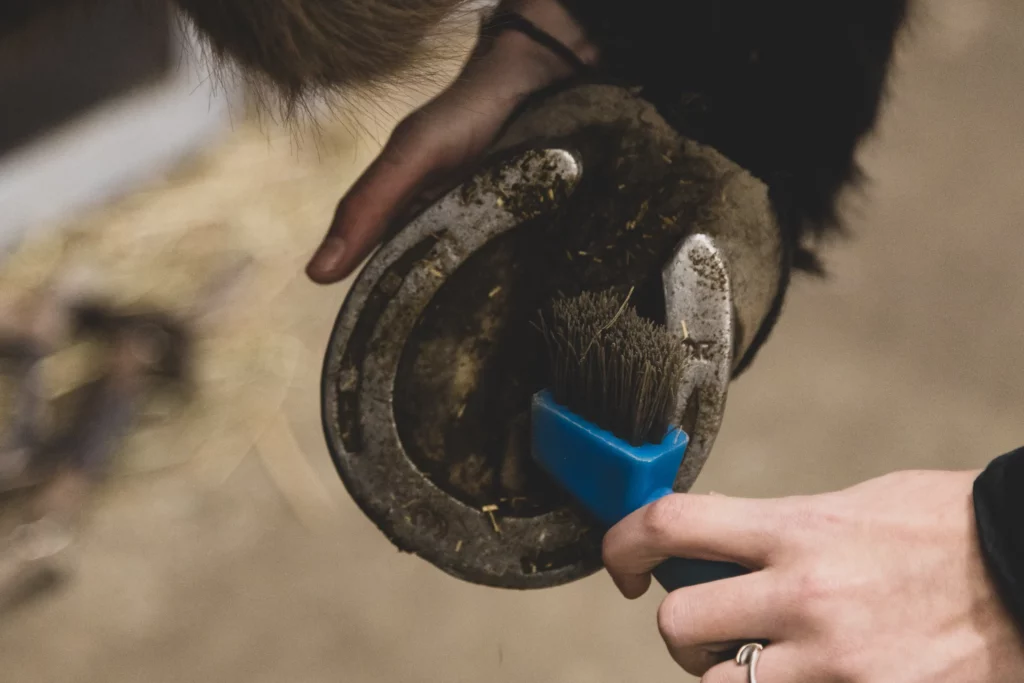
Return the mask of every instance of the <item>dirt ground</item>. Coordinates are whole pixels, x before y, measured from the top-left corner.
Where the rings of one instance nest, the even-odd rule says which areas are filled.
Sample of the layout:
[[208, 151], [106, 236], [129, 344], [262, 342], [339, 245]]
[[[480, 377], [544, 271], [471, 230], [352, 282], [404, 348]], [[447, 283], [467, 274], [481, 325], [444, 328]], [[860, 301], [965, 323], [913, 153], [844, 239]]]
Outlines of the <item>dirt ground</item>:
[[[620, 599], [605, 574], [553, 591], [519, 595], [459, 583], [415, 558], [399, 555], [355, 508], [335, 477], [320, 437], [317, 401], [320, 352], [346, 287], [317, 289], [300, 278], [284, 280], [276, 299], [281, 323], [311, 351], [298, 361], [282, 410], [334, 512], [311, 520], [295, 514], [271, 461], [246, 450], [220, 479], [199, 477], [189, 468], [122, 480], [102, 501], [78, 556], [79, 570], [72, 582], [36, 599], [5, 607], [0, 619], [0, 680], [12, 683], [327, 683], [333, 681], [415, 683], [505, 682], [596, 683], [685, 680], [667, 657], [655, 628], [658, 591], [633, 604]], [[1017, 0], [924, 0], [925, 9], [902, 53], [883, 126], [862, 153], [871, 182], [846, 208], [852, 238], [832, 247], [828, 282], [797, 281], [778, 330], [751, 371], [733, 387], [723, 432], [698, 489], [758, 497], [827, 491], [899, 468], [974, 468], [1024, 442], [1024, 280], [1019, 263], [1024, 244], [1024, 132], [1019, 128], [1024, 102], [1024, 5]], [[311, 210], [276, 209], [303, 225], [290, 266], [297, 270], [330, 214], [331, 205], [370, 157], [372, 145], [343, 144], [319, 164], [304, 158], [259, 192], [265, 195], [286, 187]], [[226, 144], [227, 153], [244, 146], [274, 164], [282, 153], [244, 131]], [[238, 165], [213, 166], [205, 173], [238, 173]]]

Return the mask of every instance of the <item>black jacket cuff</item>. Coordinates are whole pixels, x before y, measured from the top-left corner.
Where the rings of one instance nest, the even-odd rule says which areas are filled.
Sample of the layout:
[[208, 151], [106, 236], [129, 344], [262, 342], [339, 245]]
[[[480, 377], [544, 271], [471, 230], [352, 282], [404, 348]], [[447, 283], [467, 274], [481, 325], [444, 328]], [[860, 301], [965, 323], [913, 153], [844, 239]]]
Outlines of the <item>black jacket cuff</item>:
[[994, 460], [978, 478], [974, 486], [974, 507], [982, 551], [991, 574], [1006, 605], [1016, 619], [1018, 624], [1024, 629], [1024, 447]]

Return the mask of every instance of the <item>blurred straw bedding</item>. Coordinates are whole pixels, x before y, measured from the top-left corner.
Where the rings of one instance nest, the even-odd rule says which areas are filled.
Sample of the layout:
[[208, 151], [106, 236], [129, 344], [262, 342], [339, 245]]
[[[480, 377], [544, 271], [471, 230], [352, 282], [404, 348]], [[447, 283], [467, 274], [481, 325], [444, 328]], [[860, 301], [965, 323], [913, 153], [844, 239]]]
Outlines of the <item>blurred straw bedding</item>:
[[[354, 120], [322, 124], [316, 134], [301, 134], [293, 128], [247, 120], [236, 126], [227, 140], [184, 164], [162, 182], [66, 224], [50, 226], [20, 243], [0, 266], [0, 291], [8, 302], [44, 286], [56, 273], [82, 271], [106, 302], [130, 308], [157, 308], [185, 316], [209, 283], [241, 261], [249, 263], [229, 298], [197, 326], [197, 396], [185, 405], [158, 402], [124, 448], [116, 466], [122, 474], [141, 473], [173, 466], [184, 466], [208, 483], [224, 481], [254, 447], [297, 512], [309, 521], [324, 512], [330, 500], [289, 432], [287, 419], [282, 417], [287, 397], [299, 377], [319, 367], [321, 350], [296, 332], [308, 311], [287, 294], [300, 284], [306, 259], [328, 225], [338, 199], [371, 151], [367, 144], [383, 133]], [[79, 354], [65, 351], [47, 360], [47, 394], [62, 396], [88, 377]]]

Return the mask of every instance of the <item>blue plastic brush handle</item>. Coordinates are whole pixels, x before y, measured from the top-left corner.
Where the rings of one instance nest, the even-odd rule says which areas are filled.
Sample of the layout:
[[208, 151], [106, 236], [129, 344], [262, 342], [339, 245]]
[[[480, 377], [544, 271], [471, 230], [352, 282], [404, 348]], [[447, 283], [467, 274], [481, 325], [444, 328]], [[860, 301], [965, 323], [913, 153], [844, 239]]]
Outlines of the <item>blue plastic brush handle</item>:
[[[671, 487], [685, 454], [690, 439], [681, 429], [670, 432], [661, 443], [633, 446], [582, 418], [555, 402], [549, 391], [543, 391], [534, 396], [532, 411], [532, 447], [534, 459], [579, 502], [609, 529], [631, 513], [673, 492]], [[749, 570], [732, 563], [692, 559], [670, 558], [653, 571], [654, 577], [668, 591], [747, 574]]]
[[724, 562], [675, 558], [670, 558], [654, 569], [652, 573], [654, 577], [665, 590], [670, 593], [676, 590], [724, 579], [735, 578], [749, 573], [746, 568], [735, 564]]

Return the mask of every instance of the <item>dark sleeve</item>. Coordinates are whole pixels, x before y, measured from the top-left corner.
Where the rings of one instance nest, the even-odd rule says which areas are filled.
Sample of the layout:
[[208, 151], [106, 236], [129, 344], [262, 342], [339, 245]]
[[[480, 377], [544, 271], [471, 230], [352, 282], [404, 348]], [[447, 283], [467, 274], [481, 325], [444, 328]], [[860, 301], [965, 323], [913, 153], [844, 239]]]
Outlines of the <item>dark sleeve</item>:
[[0, 0], [0, 40], [14, 36], [32, 25], [36, 21], [49, 19], [61, 12], [65, 11], [77, 4], [84, 4], [77, 0]]
[[977, 524], [982, 550], [991, 573], [1008, 607], [1024, 630], [1024, 448], [994, 460], [974, 483], [974, 505]]

